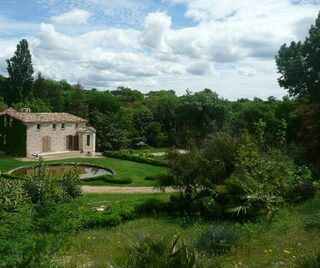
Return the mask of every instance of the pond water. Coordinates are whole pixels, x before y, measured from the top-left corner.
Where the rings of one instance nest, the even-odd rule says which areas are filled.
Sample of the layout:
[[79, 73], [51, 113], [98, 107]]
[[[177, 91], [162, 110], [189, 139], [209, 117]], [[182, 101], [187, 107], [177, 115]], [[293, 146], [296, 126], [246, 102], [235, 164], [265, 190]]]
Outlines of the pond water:
[[[105, 175], [113, 175], [112, 171], [106, 168], [91, 165], [81, 164], [54, 164], [52, 165], [47, 165], [47, 169], [50, 175], [57, 178], [60, 177], [63, 173], [71, 170], [75, 170], [79, 175], [80, 179], [91, 178], [100, 176]], [[34, 169], [31, 165], [30, 167], [25, 167], [19, 168], [9, 173], [13, 175], [15, 175], [13, 176], [23, 177], [31, 175], [34, 173]]]

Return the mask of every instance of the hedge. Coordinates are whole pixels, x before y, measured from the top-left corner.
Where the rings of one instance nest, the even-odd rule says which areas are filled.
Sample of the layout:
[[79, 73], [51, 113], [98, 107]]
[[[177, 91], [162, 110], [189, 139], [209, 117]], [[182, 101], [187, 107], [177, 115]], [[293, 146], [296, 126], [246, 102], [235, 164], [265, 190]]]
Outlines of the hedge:
[[105, 150], [104, 155], [108, 157], [113, 158], [131, 161], [139, 163], [141, 163], [155, 166], [168, 167], [170, 166], [166, 163], [162, 161], [147, 158], [135, 155], [132, 155], [119, 152], [110, 151], [106, 151]]
[[94, 181], [104, 181], [109, 183], [120, 184], [131, 184], [132, 182], [132, 178], [129, 178], [117, 179], [110, 175], [103, 175], [101, 176], [94, 177], [90, 178], [85, 178], [80, 180], [83, 181], [87, 182]]

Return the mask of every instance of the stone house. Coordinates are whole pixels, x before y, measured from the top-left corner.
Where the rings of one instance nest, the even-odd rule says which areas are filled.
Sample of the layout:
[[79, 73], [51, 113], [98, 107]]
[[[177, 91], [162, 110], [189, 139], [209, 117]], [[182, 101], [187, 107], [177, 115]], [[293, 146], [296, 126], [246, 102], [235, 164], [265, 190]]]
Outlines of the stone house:
[[0, 151], [10, 155], [32, 157], [40, 155], [59, 153], [74, 151], [78, 151], [87, 155], [95, 155], [95, 129], [91, 127], [86, 126], [87, 120], [68, 113], [32, 113], [27, 107], [18, 112], [11, 108], [0, 113]]

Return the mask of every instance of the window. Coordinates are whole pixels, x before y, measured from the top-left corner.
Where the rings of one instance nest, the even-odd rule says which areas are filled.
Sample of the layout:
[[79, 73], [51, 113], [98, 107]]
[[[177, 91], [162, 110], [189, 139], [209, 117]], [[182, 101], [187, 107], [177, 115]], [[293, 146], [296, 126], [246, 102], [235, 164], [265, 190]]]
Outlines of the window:
[[61, 125], [61, 129], [65, 129], [65, 124], [63, 122]]
[[52, 124], [53, 131], [54, 130], [56, 130], [56, 124]]
[[6, 135], [3, 135], [3, 144], [6, 145], [7, 144]]
[[41, 125], [39, 124], [37, 124], [37, 130], [40, 130], [41, 129]]
[[4, 116], [4, 127], [8, 126], [7, 125], [7, 118], [8, 117]]
[[12, 121], [13, 121], [12, 117], [10, 117], [9, 122], [9, 127], [12, 127]]
[[90, 135], [85, 136], [87, 137], [87, 143], [86, 141], [87, 146], [90, 146]]
[[75, 126], [76, 130], [78, 127], [78, 123], [76, 123]]

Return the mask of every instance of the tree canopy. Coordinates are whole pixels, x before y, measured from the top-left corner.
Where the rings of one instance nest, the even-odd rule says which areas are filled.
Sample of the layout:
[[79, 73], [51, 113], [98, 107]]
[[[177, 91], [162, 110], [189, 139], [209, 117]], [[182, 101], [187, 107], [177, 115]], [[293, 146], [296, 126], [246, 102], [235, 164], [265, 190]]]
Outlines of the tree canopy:
[[13, 57], [6, 60], [8, 67], [7, 67], [11, 89], [11, 102], [22, 101], [30, 94], [32, 86], [33, 78], [32, 76], [34, 71], [33, 68], [31, 54], [29, 49], [27, 39], [22, 39], [17, 46], [16, 50]]

